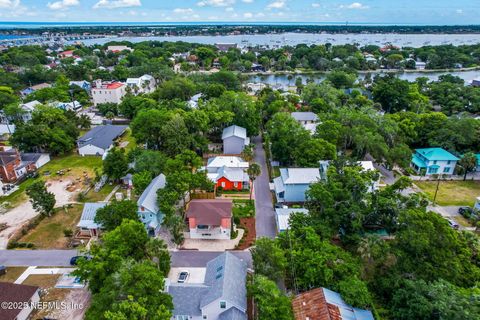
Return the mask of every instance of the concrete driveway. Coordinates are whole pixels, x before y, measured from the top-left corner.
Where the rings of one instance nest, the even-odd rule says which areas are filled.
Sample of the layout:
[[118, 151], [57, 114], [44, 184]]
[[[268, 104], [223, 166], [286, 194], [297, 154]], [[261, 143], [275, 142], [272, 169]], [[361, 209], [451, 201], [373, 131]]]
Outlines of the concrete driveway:
[[257, 238], [265, 237], [274, 238], [276, 235], [276, 226], [275, 213], [272, 202], [272, 195], [269, 186], [269, 178], [265, 152], [263, 148], [261, 136], [257, 136], [252, 140], [255, 144], [255, 162], [261, 166], [261, 174], [254, 182], [256, 220], [256, 234]]

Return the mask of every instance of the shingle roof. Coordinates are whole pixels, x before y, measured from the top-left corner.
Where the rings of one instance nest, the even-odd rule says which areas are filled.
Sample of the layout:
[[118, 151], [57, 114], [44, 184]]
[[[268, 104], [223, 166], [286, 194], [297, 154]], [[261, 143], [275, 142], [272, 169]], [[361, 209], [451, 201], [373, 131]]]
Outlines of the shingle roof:
[[98, 126], [92, 129], [84, 135], [78, 139], [78, 144], [80, 148], [86, 145], [93, 145], [103, 149], [108, 149], [113, 143], [113, 141], [123, 134], [123, 133], [127, 128], [127, 126], [121, 125], [105, 125], [101, 126]]
[[248, 318], [246, 314], [235, 307], [233, 307], [223, 312], [219, 315], [218, 320], [247, 320], [247, 318]]
[[179, 315], [200, 316], [202, 308], [218, 299], [226, 301], [228, 309], [220, 314], [219, 320], [246, 320], [247, 300], [246, 283], [247, 263], [228, 252], [225, 252], [207, 263], [204, 284], [185, 284], [173, 283], [169, 285], [168, 292], [172, 297], [174, 306], [173, 315]]
[[291, 115], [295, 120], [300, 121], [316, 121], [318, 120], [318, 116], [315, 113], [311, 112], [292, 112]]
[[292, 304], [295, 320], [374, 320], [372, 313], [370, 311], [354, 308], [347, 304], [345, 302], [339, 294], [326, 288], [317, 288], [297, 295], [293, 300]]
[[159, 213], [159, 208], [157, 202], [157, 191], [164, 188], [166, 184], [166, 178], [164, 174], [160, 174], [160, 175], [153, 179], [144, 191], [138, 200], [137, 203], [139, 207], [143, 207], [151, 212], [155, 213]]
[[245, 128], [239, 126], [233, 125], [224, 129], [222, 135], [222, 139], [226, 139], [226, 138], [234, 136], [239, 137], [243, 139], [247, 139], [247, 132]]
[[16, 152], [15, 149], [11, 149], [11, 150], [4, 151], [0, 151], [0, 165], [4, 166], [13, 161], [17, 159], [18, 157]]
[[207, 267], [205, 279], [205, 284], [211, 287], [208, 292], [203, 298], [201, 302], [201, 308], [220, 298], [228, 303], [230, 303], [240, 310], [245, 312], [247, 308], [246, 276], [247, 264], [243, 261], [239, 259], [229, 252], [225, 252], [225, 253], [212, 260], [207, 263]]
[[33, 112], [38, 105], [42, 105], [41, 104], [39, 101], [35, 100], [33, 101], [32, 101], [25, 103], [21, 105], [21, 108], [26, 111]]
[[168, 287], [168, 292], [172, 297], [174, 307], [173, 316], [178, 315], [200, 316], [202, 315], [200, 307], [201, 301], [203, 297], [208, 293], [209, 287], [205, 285], [192, 284], [173, 284]]
[[84, 228], [93, 229], [97, 229], [101, 227], [101, 226], [94, 221], [96, 214], [98, 209], [105, 207], [108, 203], [85, 203], [79, 223], [78, 222], [77, 227]]
[[455, 156], [442, 148], [422, 148], [420, 149], [415, 149], [416, 152], [421, 155], [428, 159], [430, 161], [436, 161], [434, 160], [441, 161], [449, 160], [452, 161], [457, 161], [460, 159]]
[[33, 163], [37, 161], [42, 155], [42, 153], [21, 153], [21, 160], [27, 162]]
[[320, 172], [319, 168], [281, 168], [280, 171], [282, 179], [284, 184], [310, 184], [315, 182], [321, 178]]
[[[35, 286], [16, 284], [4, 282], [0, 282], [0, 302], [12, 302], [16, 303], [23, 302], [29, 302], [35, 293], [39, 288]], [[0, 319], [5, 320], [14, 320], [18, 315], [22, 309], [18, 308], [16, 309], [4, 308], [0, 308]]]
[[188, 218], [195, 218], [196, 223], [202, 225], [221, 225], [221, 218], [231, 218], [232, 214], [232, 207], [233, 205], [232, 200], [222, 200], [200, 199], [194, 199], [189, 203], [188, 208], [186, 214]]

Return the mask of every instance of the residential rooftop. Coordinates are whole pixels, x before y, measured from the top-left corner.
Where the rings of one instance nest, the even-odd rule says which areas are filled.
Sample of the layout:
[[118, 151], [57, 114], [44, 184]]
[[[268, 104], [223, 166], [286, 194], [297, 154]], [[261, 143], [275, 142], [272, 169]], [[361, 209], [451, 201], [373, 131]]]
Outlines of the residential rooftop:
[[118, 137], [122, 135], [127, 128], [127, 126], [121, 125], [103, 125], [95, 127], [89, 131], [84, 135], [78, 139], [78, 148], [82, 147], [86, 145], [93, 145], [103, 149], [108, 149]]

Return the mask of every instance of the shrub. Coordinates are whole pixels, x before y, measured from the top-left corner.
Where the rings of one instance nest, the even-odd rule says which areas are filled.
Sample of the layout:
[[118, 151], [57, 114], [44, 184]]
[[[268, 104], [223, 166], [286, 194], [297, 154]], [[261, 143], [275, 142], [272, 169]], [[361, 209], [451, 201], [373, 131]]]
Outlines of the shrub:
[[63, 232], [65, 237], [72, 237], [73, 235], [73, 231], [70, 229], [64, 229]]

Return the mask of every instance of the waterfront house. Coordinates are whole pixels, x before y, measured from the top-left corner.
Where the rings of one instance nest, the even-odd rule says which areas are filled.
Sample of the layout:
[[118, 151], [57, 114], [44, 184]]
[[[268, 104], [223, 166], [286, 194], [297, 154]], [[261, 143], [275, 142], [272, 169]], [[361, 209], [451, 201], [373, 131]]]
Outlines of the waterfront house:
[[190, 234], [191, 239], [207, 239], [230, 240], [232, 221], [232, 208], [233, 204], [231, 200], [193, 199], [187, 206], [186, 215], [188, 219]]
[[214, 182], [217, 188], [220, 187], [225, 190], [238, 190], [247, 189], [249, 185], [249, 178], [246, 171], [249, 166], [249, 163], [244, 161], [239, 157], [233, 156], [216, 156], [218, 157], [209, 158], [206, 167], [208, 178]]
[[177, 320], [201, 320], [205, 319], [228, 320], [247, 320], [247, 292], [246, 288], [247, 268], [246, 262], [238, 258], [230, 252], [224, 252], [206, 264], [204, 281], [201, 283], [191, 283], [193, 282], [180, 283], [167, 281], [165, 291], [172, 296], [174, 306], [172, 319]]
[[239, 126], [233, 125], [224, 129], [222, 134], [223, 146], [223, 152], [226, 154], [241, 154], [245, 147], [250, 144], [250, 140], [247, 136], [247, 130]]
[[113, 147], [115, 140], [116, 140], [123, 135], [127, 128], [127, 126], [123, 125], [101, 125], [93, 128], [84, 135], [77, 140], [78, 151], [80, 155], [84, 156], [88, 155], [101, 156], [105, 157], [107, 152]]
[[292, 301], [292, 307], [295, 320], [325, 320], [329, 319], [342, 320], [375, 320], [371, 311], [352, 307], [344, 301], [340, 294], [325, 288], [316, 288], [297, 295], [295, 297]]
[[36, 286], [25, 285], [6, 282], [0, 282], [0, 302], [6, 306], [1, 308], [0, 309], [0, 319], [5, 320], [23, 320], [30, 319], [31, 313], [35, 310], [34, 305], [40, 303], [40, 288]]
[[321, 177], [319, 168], [280, 168], [280, 176], [273, 180], [275, 193], [276, 194], [277, 202], [285, 203], [300, 202], [305, 202], [306, 198], [305, 193], [311, 184], [319, 181]]
[[131, 48], [127, 46], [123, 45], [112, 45], [107, 47], [107, 51], [109, 51], [113, 53], [119, 53], [123, 51], [128, 51], [132, 52], [135, 51]]
[[437, 148], [427, 148], [415, 149], [415, 153], [412, 155], [411, 166], [417, 174], [421, 174], [430, 175], [434, 174], [453, 175], [457, 162], [459, 158], [447, 151], [441, 148], [435, 147]]
[[160, 231], [161, 224], [163, 220], [163, 215], [160, 211], [159, 207], [157, 203], [157, 194], [158, 190], [163, 189], [166, 184], [166, 178], [164, 174], [160, 174], [160, 175], [154, 178], [143, 192], [137, 202], [138, 208], [137, 215], [138, 213], [139, 218], [144, 225], [146, 229], [149, 236], [156, 236]]
[[113, 81], [107, 82], [102, 82], [102, 80], [96, 80], [93, 85], [93, 88], [91, 89], [92, 97], [95, 107], [99, 104], [106, 103], [111, 103], [120, 104], [122, 99], [127, 93], [125, 84], [120, 82]]
[[99, 236], [102, 226], [95, 222], [96, 212], [107, 205], [107, 203], [85, 203], [79, 223], [77, 224], [78, 232], [76, 236], [83, 237], [95, 237]]

